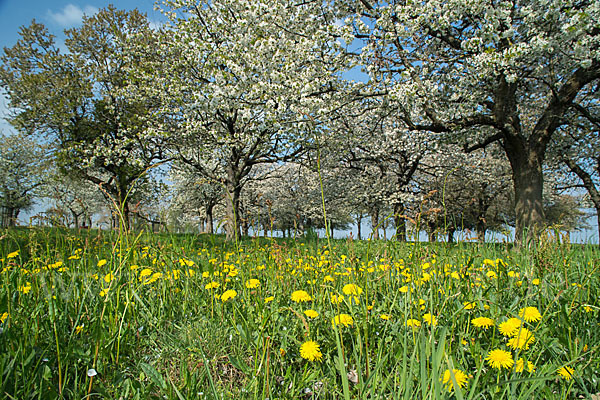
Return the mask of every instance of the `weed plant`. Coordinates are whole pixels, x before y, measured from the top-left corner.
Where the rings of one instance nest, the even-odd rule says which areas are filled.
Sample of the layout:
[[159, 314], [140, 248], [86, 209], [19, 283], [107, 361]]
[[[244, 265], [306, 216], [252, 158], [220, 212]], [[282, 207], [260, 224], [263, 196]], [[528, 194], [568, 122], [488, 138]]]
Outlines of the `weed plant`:
[[27, 228], [0, 232], [1, 285], [0, 296], [0, 397], [11, 399], [100, 398], [128, 399], [257, 398], [306, 399], [353, 398], [418, 399], [547, 399], [590, 398], [600, 392], [600, 279], [600, 253], [597, 246], [580, 246], [546, 241], [532, 253], [500, 245], [407, 243], [374, 241], [275, 239], [255, 238], [227, 244], [221, 236], [105, 232]]

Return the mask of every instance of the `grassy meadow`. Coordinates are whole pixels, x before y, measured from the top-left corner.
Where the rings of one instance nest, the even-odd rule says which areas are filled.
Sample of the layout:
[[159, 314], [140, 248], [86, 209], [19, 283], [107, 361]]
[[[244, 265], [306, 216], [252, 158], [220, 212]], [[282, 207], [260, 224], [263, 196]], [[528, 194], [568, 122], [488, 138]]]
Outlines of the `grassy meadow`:
[[546, 240], [533, 252], [519, 251], [504, 245], [410, 243], [308, 239], [248, 239], [228, 244], [219, 236], [198, 235], [136, 234], [34, 228], [0, 231], [0, 319], [0, 397], [10, 399], [204, 399], [364, 399], [557, 399], [600, 398], [600, 252], [597, 246], [568, 245]]

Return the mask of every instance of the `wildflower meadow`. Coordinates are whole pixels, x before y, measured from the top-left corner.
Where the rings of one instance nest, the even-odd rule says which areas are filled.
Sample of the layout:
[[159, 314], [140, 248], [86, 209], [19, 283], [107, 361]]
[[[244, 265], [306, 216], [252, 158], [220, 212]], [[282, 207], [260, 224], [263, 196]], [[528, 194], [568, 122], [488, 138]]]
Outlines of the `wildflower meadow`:
[[545, 399], [596, 398], [600, 390], [600, 304], [598, 300], [600, 257], [598, 247], [542, 241], [533, 253], [504, 244], [436, 244], [349, 240], [249, 238], [230, 243], [215, 235], [154, 234], [26, 228], [2, 232], [0, 246], [2, 289], [0, 293], [0, 394], [6, 399], [80, 399], [95, 398], [136, 399], [246, 398], [315, 399], [343, 398], [422, 399]]

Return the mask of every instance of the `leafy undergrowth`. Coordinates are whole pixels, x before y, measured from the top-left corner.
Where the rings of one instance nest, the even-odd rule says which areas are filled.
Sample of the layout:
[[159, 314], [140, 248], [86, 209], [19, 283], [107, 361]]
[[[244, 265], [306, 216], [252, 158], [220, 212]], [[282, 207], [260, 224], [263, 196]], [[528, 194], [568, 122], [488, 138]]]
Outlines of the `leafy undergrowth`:
[[229, 398], [311, 399], [340, 398], [477, 398], [481, 399], [528, 398], [590, 398], [600, 391], [600, 306], [598, 302], [600, 255], [597, 247], [547, 243], [531, 253], [497, 246], [462, 243], [457, 245], [360, 241], [320, 241], [249, 239], [230, 245], [217, 236], [163, 235], [121, 235], [95, 231], [82, 232], [28, 229], [2, 232], [0, 247], [2, 289], [0, 293], [0, 391], [2, 397], [19, 399], [82, 398], [148, 399]]

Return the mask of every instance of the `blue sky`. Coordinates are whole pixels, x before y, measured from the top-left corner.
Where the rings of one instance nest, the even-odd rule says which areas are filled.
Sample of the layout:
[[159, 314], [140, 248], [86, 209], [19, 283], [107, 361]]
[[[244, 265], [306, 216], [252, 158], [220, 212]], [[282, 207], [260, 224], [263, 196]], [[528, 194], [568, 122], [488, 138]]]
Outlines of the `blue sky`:
[[[159, 11], [154, 11], [154, 0], [120, 0], [116, 1], [94, 0], [45, 0], [0, 0], [0, 49], [13, 46], [19, 38], [19, 27], [30, 24], [33, 19], [45, 25], [48, 30], [57, 37], [57, 41], [63, 41], [63, 30], [80, 25], [83, 14], [92, 14], [111, 4], [120, 9], [130, 10], [135, 8], [147, 14], [150, 21], [156, 24], [165, 19]], [[11, 132], [11, 127], [4, 120], [7, 110], [7, 101], [4, 96], [0, 96], [0, 131]]]

